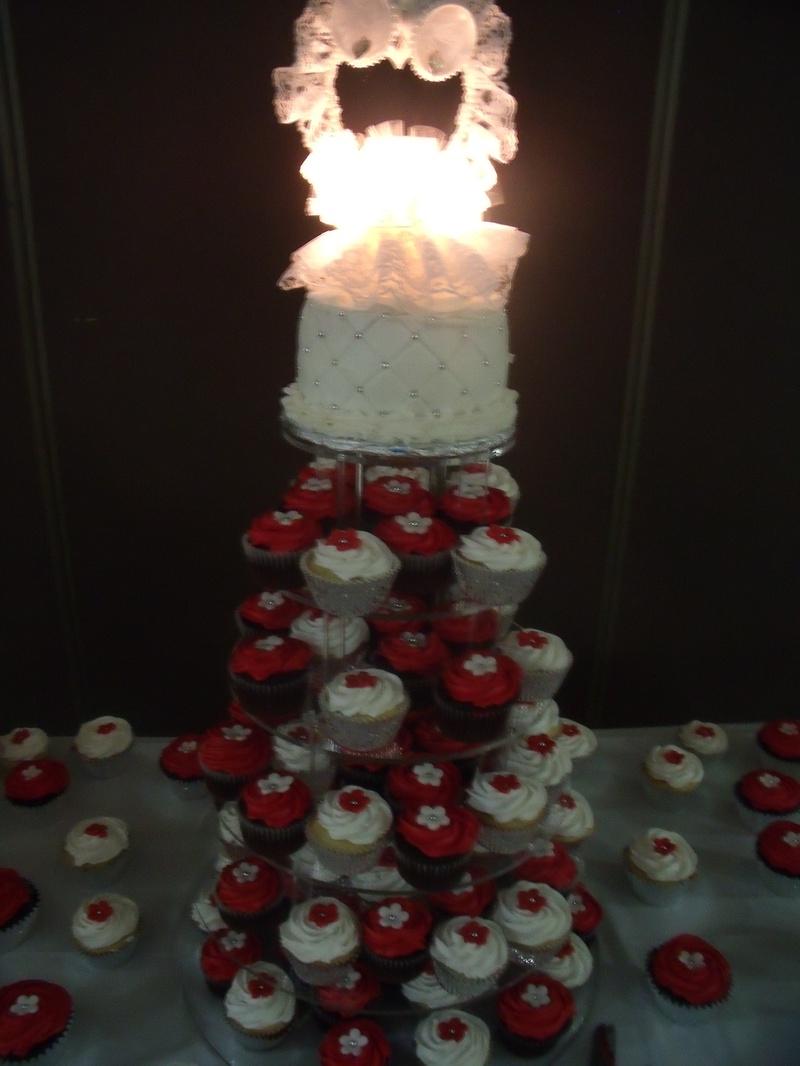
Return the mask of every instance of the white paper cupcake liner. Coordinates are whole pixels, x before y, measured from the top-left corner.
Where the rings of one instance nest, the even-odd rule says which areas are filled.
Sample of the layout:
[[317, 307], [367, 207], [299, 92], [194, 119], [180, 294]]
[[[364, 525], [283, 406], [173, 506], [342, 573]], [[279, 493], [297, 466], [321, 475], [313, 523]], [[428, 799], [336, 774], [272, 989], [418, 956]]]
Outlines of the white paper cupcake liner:
[[453, 554], [454, 565], [457, 581], [466, 598], [485, 605], [499, 607], [511, 604], [519, 604], [530, 595], [544, 568], [544, 563], [530, 571], [496, 571], [464, 559], [456, 550]]
[[320, 576], [308, 567], [307, 554], [302, 556], [300, 564], [303, 575], [317, 606], [328, 613], [342, 617], [362, 617], [375, 612], [387, 598], [400, 568], [399, 560], [393, 558], [389, 571], [381, 577], [346, 581], [330, 581]]
[[83, 755], [76, 749], [76, 755], [82, 770], [86, 775], [96, 779], [110, 779], [129, 770], [132, 755], [135, 744], [135, 739], [126, 750], [117, 754], [104, 758], [90, 758]]
[[325, 847], [317, 843], [313, 838], [309, 838], [308, 843], [320, 863], [331, 872], [340, 876], [351, 877], [356, 874], [363, 873], [375, 866], [378, 862], [385, 843], [384, 837], [367, 851], [354, 854], [336, 851]]
[[343, 716], [324, 713], [321, 718], [322, 729], [327, 736], [338, 745], [351, 751], [368, 753], [388, 747], [395, 738], [403, 721], [405, 708], [395, 716], [375, 720], [359, 719], [348, 719]]
[[694, 883], [694, 878], [678, 882], [657, 882], [648, 880], [635, 874], [626, 867], [626, 872], [631, 888], [638, 899], [651, 906], [662, 907], [669, 907], [683, 900], [690, 891]]
[[523, 678], [520, 698], [521, 702], [535, 702], [539, 700], [552, 698], [557, 693], [564, 681], [571, 667], [568, 666], [557, 670], [539, 670], [523, 674]]
[[483, 978], [472, 978], [452, 970], [437, 960], [433, 960], [435, 975], [446, 990], [463, 1001], [475, 998], [489, 992], [496, 987], [499, 979], [505, 967]]

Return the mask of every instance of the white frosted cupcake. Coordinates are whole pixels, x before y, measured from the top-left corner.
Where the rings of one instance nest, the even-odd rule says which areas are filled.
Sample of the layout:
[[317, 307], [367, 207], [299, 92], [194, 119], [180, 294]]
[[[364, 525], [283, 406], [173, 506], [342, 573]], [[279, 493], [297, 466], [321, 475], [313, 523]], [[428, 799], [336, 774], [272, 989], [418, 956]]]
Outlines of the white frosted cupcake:
[[542, 700], [554, 696], [563, 682], [572, 665], [573, 657], [561, 638], [553, 634], [530, 628], [512, 631], [501, 644], [501, 649], [523, 669], [523, 679], [521, 698], [526, 701]]
[[204, 934], [216, 932], [226, 927], [226, 924], [222, 918], [212, 896], [208, 891], [203, 891], [192, 903], [190, 914], [194, 925]]
[[72, 919], [71, 930], [73, 940], [82, 954], [96, 963], [111, 966], [119, 965], [130, 957], [135, 947], [139, 929], [139, 910], [135, 901], [120, 895], [108, 893], [94, 896], [83, 902], [75, 912]]
[[567, 943], [572, 927], [572, 913], [564, 895], [543, 883], [521, 880], [500, 891], [491, 916], [505, 934], [514, 960], [524, 966], [537, 966], [553, 957]]
[[508, 733], [526, 735], [546, 734], [554, 739], [559, 735], [560, 721], [558, 704], [552, 699], [544, 699], [531, 702], [521, 701], [512, 705], [507, 727]]
[[417, 1026], [415, 1032], [415, 1049], [417, 1058], [423, 1066], [487, 1066], [490, 1060], [491, 1048], [490, 1032], [485, 1022], [476, 1016], [457, 1010], [440, 1010], [424, 1018]]
[[387, 597], [400, 568], [400, 562], [380, 539], [365, 531], [349, 529], [337, 529], [302, 556], [300, 566], [306, 581], [318, 606], [334, 615], [363, 617], [377, 610]]
[[80, 728], [74, 740], [74, 748], [84, 769], [93, 776], [106, 778], [113, 776], [126, 768], [129, 756], [133, 748], [134, 737], [130, 724], [124, 719], [107, 715], [85, 722]]
[[458, 916], [439, 924], [434, 931], [429, 951], [437, 977], [446, 990], [463, 999], [473, 998], [495, 987], [499, 978], [508, 965], [509, 949], [504, 933], [496, 922], [481, 918]]
[[344, 977], [348, 966], [357, 956], [360, 950], [359, 923], [350, 908], [335, 898], [322, 896], [295, 905], [291, 910], [288, 919], [279, 926], [280, 944], [299, 979], [313, 985], [329, 985]]
[[290, 635], [303, 641], [312, 648], [317, 658], [326, 662], [334, 661], [344, 663], [357, 660], [366, 647], [369, 639], [369, 629], [363, 618], [340, 618], [312, 608], [305, 611], [291, 623]]
[[704, 773], [703, 765], [698, 756], [675, 745], [656, 745], [650, 750], [643, 764], [643, 779], [645, 790], [653, 802], [662, 807], [672, 809], [682, 806], [685, 800], [694, 793], [703, 781]]
[[592, 954], [589, 948], [581, 938], [572, 932], [567, 942], [552, 958], [540, 963], [541, 970], [558, 981], [563, 985], [574, 992], [587, 984], [593, 972], [594, 962]]
[[41, 729], [34, 727], [18, 727], [0, 738], [0, 773], [6, 772], [21, 762], [43, 758], [47, 752], [49, 744], [48, 735]]
[[548, 796], [544, 786], [534, 781], [520, 778], [517, 774], [501, 771], [476, 774], [467, 792], [466, 805], [476, 816], [480, 823], [479, 843], [492, 852], [503, 854], [512, 854], [522, 850], [530, 844], [543, 817], [547, 806]]
[[543, 824], [543, 832], [554, 841], [575, 849], [594, 832], [595, 820], [591, 806], [581, 793], [571, 788], [566, 788], [561, 791], [548, 809]]
[[449, 487], [461, 488], [465, 486], [475, 486], [499, 489], [507, 496], [512, 508], [512, 514], [519, 501], [521, 495], [519, 485], [506, 468], [494, 463], [470, 463], [458, 468], [448, 475], [447, 482]]
[[92, 875], [107, 884], [120, 874], [129, 857], [129, 838], [127, 825], [123, 820], [113, 817], [97, 817], [82, 820], [74, 825], [67, 834], [64, 844], [64, 856], [68, 865], [85, 876]]
[[273, 763], [276, 769], [293, 774], [301, 779], [310, 789], [315, 796], [319, 796], [330, 788], [336, 772], [337, 764], [331, 753], [323, 749], [319, 741], [312, 743], [314, 734], [311, 726], [298, 719], [277, 726], [273, 733]]
[[375, 792], [354, 785], [327, 793], [320, 802], [314, 815], [305, 826], [308, 842], [322, 864], [336, 874], [351, 876], [369, 869], [376, 864], [387, 841], [392, 824], [392, 813], [388, 804]]
[[401, 991], [407, 1000], [417, 1006], [430, 1010], [451, 1006], [459, 1002], [459, 997], [446, 990], [436, 975], [433, 963], [427, 962], [419, 975], [401, 985]]
[[387, 671], [371, 667], [341, 673], [323, 687], [319, 700], [322, 724], [328, 736], [337, 744], [352, 751], [375, 751], [392, 743], [409, 708], [409, 698], [398, 676]]
[[502, 751], [498, 757], [498, 764], [501, 768], [516, 774], [522, 778], [534, 781], [552, 790], [565, 786], [572, 769], [572, 761], [566, 749], [556, 740], [545, 734], [532, 734], [527, 736], [518, 736], [514, 742]]
[[598, 744], [596, 734], [588, 727], [576, 721], [566, 718], [559, 718], [557, 735], [560, 745], [567, 750], [573, 762], [573, 769], [577, 768], [575, 764], [588, 758], [596, 752]]
[[624, 857], [629, 881], [634, 892], [643, 902], [658, 906], [669, 906], [681, 899], [696, 880], [698, 867], [698, 857], [691, 845], [678, 833], [658, 828], [651, 828], [635, 839], [625, 850]]
[[225, 1015], [243, 1047], [252, 1050], [266, 1050], [275, 1046], [286, 1034], [294, 1021], [296, 1013], [296, 997], [291, 979], [279, 966], [266, 962], [255, 962], [240, 968], [224, 998]]
[[526, 531], [506, 526], [482, 526], [462, 537], [458, 546], [453, 549], [453, 559], [457, 580], [463, 595], [481, 604], [498, 607], [522, 602], [532, 591], [546, 564], [546, 556], [539, 541]]
[[706, 760], [715, 762], [728, 751], [728, 736], [723, 728], [713, 723], [696, 720], [692, 720], [681, 727], [678, 734], [680, 743], [684, 748]]

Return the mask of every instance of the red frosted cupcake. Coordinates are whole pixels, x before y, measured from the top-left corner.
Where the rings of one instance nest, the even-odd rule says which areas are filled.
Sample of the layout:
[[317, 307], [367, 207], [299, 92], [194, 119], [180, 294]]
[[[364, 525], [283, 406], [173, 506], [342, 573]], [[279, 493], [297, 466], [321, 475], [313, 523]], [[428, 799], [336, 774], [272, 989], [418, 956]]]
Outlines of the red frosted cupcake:
[[263, 591], [248, 598], [238, 607], [235, 616], [236, 625], [242, 636], [256, 639], [272, 635], [288, 635], [291, 624], [304, 610], [303, 605], [289, 596], [285, 590]]
[[283, 502], [285, 507], [298, 511], [304, 516], [315, 520], [329, 526], [332, 521], [347, 515], [354, 509], [355, 497], [351, 486], [338, 486], [333, 476], [326, 475], [297, 481], [284, 493]]
[[543, 883], [559, 891], [566, 893], [575, 886], [579, 876], [579, 871], [576, 861], [566, 847], [557, 842], [549, 840], [535, 840], [529, 849], [531, 855], [516, 870], [517, 879]]
[[20, 762], [9, 772], [4, 785], [6, 798], [15, 806], [26, 807], [39, 807], [49, 804], [66, 790], [70, 781], [68, 770], [64, 763], [51, 759], [43, 758]]
[[480, 826], [476, 817], [464, 807], [453, 805], [407, 807], [397, 820], [395, 828], [395, 843], [400, 874], [413, 886], [422, 889], [441, 889], [451, 887], [469, 863], [477, 840]]
[[39, 893], [31, 882], [24, 878], [15, 870], [10, 868], [0, 867], [0, 954], [23, 941], [33, 926], [39, 908]]
[[241, 829], [244, 842], [255, 851], [263, 855], [278, 854], [294, 851], [305, 842], [304, 822], [312, 807], [312, 795], [307, 785], [297, 777], [290, 774], [273, 772], [259, 777], [247, 784], [241, 792], [238, 804]]
[[681, 1022], [713, 1019], [718, 1009], [728, 1000], [732, 985], [731, 968], [725, 956], [706, 940], [691, 934], [682, 934], [672, 938], [650, 952], [647, 962], [647, 969], [651, 990], [661, 1010], [673, 1020]]
[[282, 878], [278, 871], [262, 858], [254, 854], [225, 866], [219, 875], [214, 891], [214, 898], [222, 918], [231, 928], [246, 931], [257, 928], [264, 920], [283, 901], [284, 889]]
[[425, 600], [419, 596], [393, 594], [382, 606], [378, 613], [370, 615], [367, 620], [374, 633], [380, 636], [395, 635], [405, 631], [413, 631], [423, 629], [425, 625], [425, 616], [428, 608]]
[[202, 794], [204, 775], [199, 762], [199, 746], [202, 735], [188, 732], [171, 741], [163, 748], [159, 758], [159, 766], [166, 777], [173, 782], [180, 794], [188, 796]]
[[468, 741], [479, 742], [493, 739], [502, 733], [512, 704], [517, 699], [521, 683], [521, 669], [513, 660], [496, 651], [462, 653], [444, 666], [436, 691], [437, 718], [444, 732]]
[[483, 915], [496, 898], [496, 887], [488, 871], [478, 865], [470, 872], [463, 874], [457, 885], [449, 891], [432, 894], [429, 899], [432, 906], [450, 916], [461, 916], [478, 917]]
[[800, 898], [800, 821], [779, 820], [771, 823], [759, 833], [756, 844], [756, 851], [759, 862], [759, 870], [765, 883], [775, 892], [796, 899]]
[[436, 756], [452, 756], [469, 752], [474, 746], [450, 736], [442, 731], [437, 722], [431, 717], [421, 717], [413, 725], [413, 733], [415, 750]]
[[378, 1023], [363, 1019], [344, 1020], [331, 1028], [320, 1045], [319, 1054], [321, 1066], [384, 1066], [389, 1062], [391, 1054], [390, 1044]]
[[511, 501], [501, 489], [473, 484], [454, 485], [443, 494], [438, 509], [452, 524], [458, 533], [467, 534], [477, 527], [504, 523], [510, 518], [512, 511]]
[[417, 975], [422, 969], [427, 959], [427, 946], [433, 923], [432, 915], [427, 905], [421, 900], [412, 896], [387, 897], [369, 908], [362, 916], [362, 935], [365, 958], [380, 980], [392, 983], [400, 983]]
[[346, 971], [334, 984], [317, 987], [315, 990], [320, 1019], [328, 1027], [335, 1024], [339, 1018], [352, 1018], [363, 1011], [381, 995], [381, 986], [377, 978], [364, 964], [357, 962]]
[[569, 1028], [575, 1014], [575, 1006], [572, 993], [559, 982], [541, 973], [536, 973], [502, 992], [498, 998], [499, 1035], [508, 1048], [518, 1055], [534, 1057], [544, 1054], [552, 1048]]
[[432, 588], [431, 582], [435, 580], [437, 584], [448, 579], [451, 573], [451, 550], [457, 542], [457, 535], [445, 522], [413, 510], [408, 513], [397, 514], [390, 518], [385, 518], [375, 526], [375, 535], [382, 539], [401, 561], [401, 574], [398, 582], [406, 588], [410, 579], [414, 583], [409, 587], [416, 587], [422, 581], [421, 592]]
[[468, 649], [489, 647], [493, 645], [499, 633], [499, 622], [497, 610], [491, 609], [481, 609], [461, 601], [457, 601], [443, 606], [441, 617], [436, 618], [433, 624], [434, 630], [448, 646], [457, 651], [463, 651]]
[[757, 733], [757, 741], [760, 748], [769, 759], [771, 765], [786, 767], [790, 764], [800, 764], [800, 719], [777, 719], [765, 723]]
[[209, 988], [216, 996], [223, 997], [228, 990], [236, 974], [241, 967], [254, 964], [262, 959], [262, 946], [258, 937], [252, 932], [245, 932], [227, 928], [222, 928], [212, 933], [205, 939], [200, 954], [200, 966]]
[[421, 630], [406, 630], [397, 634], [384, 636], [380, 639], [374, 658], [376, 665], [394, 672], [399, 675], [412, 698], [417, 701], [429, 698], [440, 669], [448, 654], [446, 647], [436, 633], [427, 633]]
[[449, 762], [434, 763], [428, 762], [398, 765], [390, 770], [387, 779], [387, 787], [388, 795], [397, 808], [440, 805], [447, 806], [457, 802], [463, 789], [462, 777], [457, 767]]
[[73, 1014], [73, 1001], [71, 995], [62, 986], [42, 980], [22, 980], [0, 987], [0, 1061], [7, 1063], [47, 1062], [47, 1053], [61, 1042], [71, 1025]]
[[566, 897], [572, 914], [572, 923], [573, 931], [589, 944], [594, 939], [597, 929], [603, 917], [603, 908], [596, 898], [582, 884], [578, 884]]
[[749, 828], [758, 831], [766, 825], [769, 820], [777, 817], [794, 815], [800, 811], [800, 780], [779, 771], [770, 769], [763, 769], [749, 772], [739, 779], [735, 787], [735, 792], [741, 817]]
[[299, 561], [300, 554], [309, 548], [321, 534], [321, 528], [314, 515], [306, 515], [299, 509], [284, 511], [271, 511], [254, 518], [242, 539], [242, 546], [249, 568], [258, 587], [294, 588], [301, 584]]
[[294, 716], [301, 707], [304, 701], [308, 669], [312, 656], [312, 649], [305, 643], [295, 638], [272, 635], [258, 640], [243, 640], [235, 646], [229, 660], [229, 680], [235, 696], [246, 710], [274, 724]]
[[262, 772], [268, 764], [271, 756], [271, 747], [268, 735], [255, 725], [243, 725], [239, 723], [226, 723], [211, 728], [202, 737], [198, 751], [198, 759], [209, 789], [216, 799], [235, 799], [243, 786]]
[[363, 500], [368, 515], [379, 524], [382, 519], [414, 513], [422, 518], [434, 515], [435, 503], [432, 495], [416, 479], [400, 475], [378, 477], [364, 485]]

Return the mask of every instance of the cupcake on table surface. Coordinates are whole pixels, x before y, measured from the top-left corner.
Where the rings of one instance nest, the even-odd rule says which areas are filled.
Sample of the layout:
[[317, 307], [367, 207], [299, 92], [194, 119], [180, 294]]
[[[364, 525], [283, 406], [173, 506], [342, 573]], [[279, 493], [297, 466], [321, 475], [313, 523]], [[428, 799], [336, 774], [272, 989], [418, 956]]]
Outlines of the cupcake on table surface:
[[0, 773], [12, 769], [20, 762], [44, 758], [47, 754], [49, 743], [49, 736], [42, 730], [33, 726], [15, 728], [5, 735], [0, 737]]
[[93, 896], [82, 902], [73, 915], [71, 925], [72, 938], [80, 952], [94, 961], [114, 965], [127, 960], [135, 946], [139, 929], [139, 909], [136, 903], [127, 897], [110, 893]]
[[181, 795], [203, 795], [204, 775], [199, 762], [199, 747], [202, 735], [195, 733], [188, 733], [177, 737], [168, 743], [162, 750], [159, 757], [159, 765], [162, 772], [175, 786]]
[[476, 1016], [459, 1010], [439, 1010], [419, 1022], [414, 1033], [416, 1057], [423, 1066], [488, 1066], [490, 1061], [491, 1041], [489, 1029], [485, 1022]]
[[313, 726], [299, 719], [295, 719], [276, 727], [272, 735], [273, 757], [273, 765], [277, 770], [294, 774], [306, 783], [314, 795], [318, 796], [328, 790], [336, 774], [336, 761], [330, 753], [322, 748], [320, 738], [315, 736]]
[[739, 812], [744, 824], [755, 831], [760, 831], [772, 819], [800, 814], [800, 781], [796, 778], [777, 770], [768, 769], [752, 770], [742, 776], [736, 784], [735, 793]]
[[311, 985], [329, 985], [342, 978], [360, 952], [360, 933], [358, 921], [348, 906], [333, 897], [320, 896], [294, 905], [288, 917], [279, 928], [280, 945], [299, 979]]
[[363, 618], [342, 618], [327, 614], [317, 608], [305, 608], [293, 622], [290, 630], [291, 636], [301, 640], [311, 647], [315, 657], [324, 662], [355, 662], [366, 651], [369, 641], [369, 628]]
[[370, 667], [341, 673], [325, 685], [320, 694], [319, 702], [323, 727], [328, 736], [337, 744], [352, 751], [375, 751], [390, 745], [399, 731], [409, 707], [409, 698], [398, 675], [381, 669]]
[[463, 874], [451, 889], [430, 894], [428, 898], [431, 905], [438, 911], [449, 916], [461, 916], [476, 917], [483, 916], [496, 898], [496, 891], [494, 879], [486, 868], [476, 864]]
[[433, 515], [435, 508], [435, 501], [430, 492], [422, 486], [416, 478], [393, 474], [371, 479], [364, 484], [363, 501], [366, 513], [372, 522], [379, 525], [384, 519], [413, 513], [420, 517], [427, 517]]
[[773, 821], [759, 833], [756, 844], [758, 867], [764, 883], [777, 894], [796, 899], [800, 898], [800, 820], [784, 820]]
[[549, 789], [555, 790], [565, 787], [572, 769], [572, 761], [565, 747], [557, 740], [546, 734], [531, 734], [526, 736], [518, 736], [513, 743], [499, 752], [496, 760], [500, 768], [516, 774], [521, 778], [535, 782]]
[[48, 1052], [53, 1051], [53, 1057], [69, 1030], [73, 1016], [73, 1001], [69, 992], [60, 985], [42, 980], [21, 980], [0, 987], [0, 1061], [8, 1063], [48, 1062]]
[[382, 1029], [377, 1023], [367, 1019], [351, 1019], [345, 1020], [330, 1028], [319, 1047], [320, 1066], [386, 1066], [391, 1057], [391, 1047]]
[[599, 902], [588, 890], [583, 884], [578, 884], [567, 896], [567, 901], [572, 914], [573, 931], [587, 943], [591, 943], [594, 939], [598, 928], [604, 916], [603, 908]]
[[263, 638], [241, 640], [233, 649], [228, 663], [229, 680], [234, 694], [245, 710], [275, 725], [300, 711], [304, 700], [308, 668], [312, 658], [312, 651], [308, 644], [294, 637], [271, 635]]
[[572, 991], [574, 995], [590, 981], [594, 967], [594, 957], [583, 939], [575, 933], [571, 933], [566, 944], [551, 958], [538, 963], [540, 969]]
[[51, 803], [65, 792], [70, 782], [69, 772], [63, 762], [53, 759], [41, 758], [17, 763], [9, 773], [4, 783], [4, 792], [7, 800], [17, 807], [42, 807]]
[[480, 824], [479, 842], [490, 851], [502, 854], [512, 854], [523, 850], [532, 842], [547, 807], [548, 798], [546, 789], [534, 781], [522, 779], [515, 774], [501, 771], [476, 774], [467, 792], [466, 805], [476, 816]]
[[33, 927], [39, 908], [39, 893], [33, 883], [12, 868], [0, 867], [0, 954], [16, 946], [23, 941]]
[[800, 719], [775, 719], [764, 724], [757, 733], [757, 742], [766, 764], [792, 773], [800, 762]]
[[64, 843], [64, 858], [70, 867], [82, 873], [92, 873], [108, 881], [120, 873], [129, 856], [129, 834], [127, 824], [120, 818], [103, 816], [81, 820], [72, 827], [67, 834]]
[[571, 719], [561, 717], [558, 722], [557, 738], [562, 747], [567, 751], [573, 763], [573, 768], [577, 769], [577, 765], [595, 753], [598, 745], [596, 734], [589, 727]]
[[378, 611], [367, 619], [370, 627], [378, 638], [388, 635], [396, 635], [405, 631], [423, 630], [426, 626], [429, 608], [426, 600], [422, 597], [404, 593], [400, 594], [393, 590], [391, 595], [380, 607]]
[[214, 889], [214, 898], [223, 921], [231, 928], [242, 931], [255, 930], [264, 925], [266, 919], [281, 903], [284, 898], [283, 876], [262, 857], [254, 854], [225, 865], [220, 873]]
[[[526, 531], [502, 525], [479, 526], [470, 533], [462, 536], [459, 545], [453, 549], [453, 562], [458, 583], [467, 598], [488, 606], [501, 607], [508, 604], [519, 604], [529, 596], [544, 569], [547, 559], [539, 541]], [[523, 689], [523, 697], [534, 699], [552, 695], [556, 687], [543, 686], [541, 691], [528, 687]]]
[[283, 506], [289, 510], [300, 512], [303, 516], [328, 525], [340, 514], [346, 514], [352, 511], [355, 505], [355, 495], [351, 486], [338, 484], [332, 473], [324, 473], [320, 476], [295, 480], [283, 497]]
[[531, 628], [523, 628], [512, 631], [501, 644], [502, 650], [519, 664], [523, 672], [521, 699], [531, 702], [551, 698], [557, 693], [572, 666], [573, 656], [562, 639], [554, 634]]
[[242, 548], [256, 586], [260, 589], [268, 588], [295, 589], [301, 582], [299, 564], [300, 554], [312, 546], [321, 533], [321, 526], [314, 515], [305, 515], [298, 509], [269, 511], [254, 518], [242, 539]]
[[503, 732], [510, 708], [518, 697], [521, 675], [519, 667], [508, 657], [496, 651], [468, 651], [452, 658], [444, 664], [436, 691], [437, 720], [444, 731], [464, 741], [480, 742], [494, 739]]
[[234, 930], [224, 926], [206, 937], [200, 952], [200, 966], [209, 988], [215, 995], [224, 996], [238, 971], [243, 967], [248, 966], [260, 961], [262, 954], [262, 944], [255, 933]]
[[575, 1013], [575, 1004], [571, 992], [560, 982], [544, 973], [538, 973], [528, 977], [502, 992], [498, 998], [497, 1009], [500, 1024], [499, 1033], [501, 1039], [511, 1051], [524, 1057], [536, 1057], [544, 1054], [553, 1048], [571, 1027]]
[[494, 988], [509, 962], [509, 947], [502, 929], [495, 922], [483, 918], [455, 917], [442, 922], [435, 928], [431, 942], [430, 951], [436, 974], [445, 989], [463, 998], [469, 998], [483, 994]]
[[679, 806], [698, 789], [703, 780], [704, 774], [703, 764], [698, 756], [676, 745], [656, 745], [648, 753], [643, 764], [643, 779], [648, 796], [656, 803], [674, 808]]
[[441, 613], [433, 622], [433, 629], [449, 648], [456, 653], [470, 649], [490, 648], [497, 638], [499, 630], [498, 610], [491, 608], [484, 608], [466, 601], [456, 599], [443, 606]]
[[198, 758], [210, 791], [216, 800], [235, 799], [243, 785], [263, 772], [270, 761], [271, 747], [268, 735], [258, 726], [233, 723], [214, 726], [204, 734], [199, 747]]
[[729, 962], [719, 950], [701, 937], [691, 934], [682, 934], [672, 938], [651, 951], [647, 960], [648, 983], [658, 1006], [672, 1021], [689, 1024], [716, 1020], [720, 1008], [729, 1001], [732, 987], [732, 974]]
[[[532, 702], [520, 701], [512, 705], [508, 723], [508, 734], [532, 735], [545, 734], [555, 739], [559, 737], [560, 727], [559, 707], [553, 699], [545, 699]], [[569, 750], [567, 744], [563, 745]]]
[[463, 788], [463, 780], [457, 765], [451, 762], [418, 762], [399, 765], [392, 767], [387, 776], [387, 790], [390, 799], [399, 810], [408, 806], [416, 807], [426, 805], [450, 805], [459, 801]]
[[594, 814], [590, 805], [581, 792], [570, 788], [561, 790], [548, 809], [543, 825], [543, 832], [556, 842], [574, 849], [581, 845], [594, 832], [595, 826]]
[[261, 591], [245, 599], [236, 610], [235, 619], [237, 627], [242, 637], [251, 637], [255, 639], [271, 635], [288, 635], [291, 625], [302, 613], [304, 609], [302, 604], [285, 590]]
[[461, 534], [467, 534], [478, 527], [503, 523], [509, 520], [512, 510], [511, 502], [506, 494], [500, 489], [485, 485], [472, 483], [455, 485], [448, 488], [441, 498], [439, 509], [442, 515]]
[[80, 728], [74, 740], [73, 746], [83, 767], [94, 776], [109, 777], [125, 769], [134, 743], [134, 736], [130, 725], [125, 719], [108, 715], [104, 715], [84, 723]]
[[396, 672], [400, 677], [416, 705], [430, 701], [437, 676], [448, 655], [448, 651], [441, 639], [433, 632], [427, 632], [421, 629], [415, 629], [381, 637], [374, 656], [375, 664]]
[[402, 986], [402, 993], [407, 1000], [416, 1006], [431, 1010], [452, 1006], [460, 1001], [460, 997], [445, 989], [436, 975], [433, 963], [429, 961], [424, 964], [421, 973], [409, 981], [404, 982]]
[[365, 616], [377, 611], [387, 598], [400, 568], [400, 562], [380, 539], [364, 531], [352, 529], [336, 529], [326, 538], [317, 542], [301, 559], [301, 568], [318, 607], [335, 615], [352, 616]]
[[729, 745], [728, 736], [722, 727], [713, 723], [699, 720], [693, 720], [681, 726], [678, 732], [678, 738], [681, 746], [706, 760], [716, 761], [720, 757], [727, 753]]
[[465, 807], [454, 805], [422, 805], [404, 809], [398, 817], [395, 829], [395, 845], [400, 873], [412, 885], [425, 891], [452, 887], [469, 863], [479, 836], [480, 824], [474, 814]]
[[520, 879], [544, 883], [562, 893], [567, 893], [576, 885], [580, 876], [579, 862], [564, 845], [555, 841], [538, 838], [531, 843], [528, 849], [528, 857], [517, 869], [516, 873]]
[[520, 880], [500, 891], [492, 915], [493, 919], [503, 931], [509, 944], [514, 959], [522, 965], [538, 965], [551, 958], [567, 943], [572, 929], [572, 913], [563, 895], [545, 884]]
[[698, 857], [692, 846], [679, 833], [659, 828], [650, 828], [646, 832], [635, 838], [625, 851], [625, 861], [629, 881], [636, 895], [644, 902], [652, 905], [667, 906], [679, 901], [696, 880], [698, 869]]
[[283, 969], [269, 962], [255, 962], [241, 968], [236, 974], [224, 998], [225, 1016], [245, 1048], [253, 1050], [268, 1050], [280, 1042], [294, 1022], [297, 1010], [294, 986], [289, 976]]
[[325, 1016], [324, 1021], [334, 1024], [338, 1018], [352, 1018], [360, 1013], [381, 996], [381, 986], [374, 973], [361, 962], [347, 967], [341, 977], [330, 985], [318, 986], [315, 991], [315, 1001], [318, 1008]]
[[313, 806], [313, 798], [310, 790], [304, 782], [293, 775], [273, 771], [257, 778], [243, 787], [238, 802], [238, 811], [242, 837], [247, 845], [259, 854], [268, 856], [273, 853], [278, 855], [298, 849], [305, 841], [304, 822]]
[[427, 958], [427, 947], [433, 923], [432, 913], [424, 900], [413, 896], [387, 897], [372, 904], [361, 915], [364, 958], [379, 980], [398, 984], [419, 974]]
[[375, 792], [355, 786], [348, 786], [329, 792], [321, 800], [313, 817], [306, 823], [307, 840], [321, 863], [336, 874], [351, 876], [375, 866], [388, 839], [392, 824], [392, 812], [387, 803]]

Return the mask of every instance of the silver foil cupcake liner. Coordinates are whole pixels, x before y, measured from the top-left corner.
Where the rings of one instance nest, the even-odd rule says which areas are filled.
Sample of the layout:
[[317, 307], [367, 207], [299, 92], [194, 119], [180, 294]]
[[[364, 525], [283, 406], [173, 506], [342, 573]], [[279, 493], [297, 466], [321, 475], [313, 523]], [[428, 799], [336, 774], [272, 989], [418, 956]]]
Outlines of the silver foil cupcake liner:
[[484, 566], [467, 561], [456, 551], [452, 554], [457, 581], [466, 598], [488, 606], [500, 607], [512, 604], [519, 604], [529, 596], [543, 571], [545, 562], [530, 571], [496, 571]]
[[393, 557], [389, 571], [381, 577], [346, 581], [330, 581], [320, 576], [309, 568], [306, 554], [301, 557], [300, 565], [301, 570], [315, 602], [319, 608], [331, 614], [342, 617], [361, 617], [374, 613], [387, 598], [400, 569], [400, 561]]
[[370, 869], [377, 864], [386, 842], [384, 837], [367, 851], [355, 854], [336, 851], [325, 847], [317, 843], [313, 838], [309, 837], [308, 842], [312, 850], [319, 861], [327, 870], [339, 876], [351, 877], [356, 874], [363, 873]]
[[517, 965], [526, 969], [534, 969], [551, 962], [568, 941], [569, 933], [560, 940], [541, 947], [517, 944], [509, 942], [509, 951], [512, 961]]
[[459, 1000], [464, 1001], [486, 994], [496, 988], [499, 979], [505, 967], [483, 978], [472, 978], [451, 969], [437, 960], [433, 960], [433, 965], [436, 977], [445, 989], [452, 994], [459, 997]]
[[506, 829], [486, 825], [482, 823], [480, 828], [478, 842], [490, 852], [503, 855], [509, 855], [525, 851], [537, 834], [538, 825], [532, 825], [524, 828]]
[[568, 666], [557, 670], [539, 670], [528, 673], [523, 673], [523, 677], [520, 698], [521, 702], [533, 702], [551, 698], [556, 694], [563, 683], [571, 667]]
[[345, 962], [335, 964], [307, 963], [298, 959], [288, 951], [284, 949], [286, 957], [298, 979], [306, 984], [317, 987], [335, 984], [346, 977], [352, 960], [349, 956]]
[[323, 733], [338, 745], [350, 751], [368, 753], [385, 748], [390, 745], [395, 738], [402, 724], [405, 714], [405, 708], [395, 716], [375, 720], [348, 718], [323, 712], [320, 720]]

